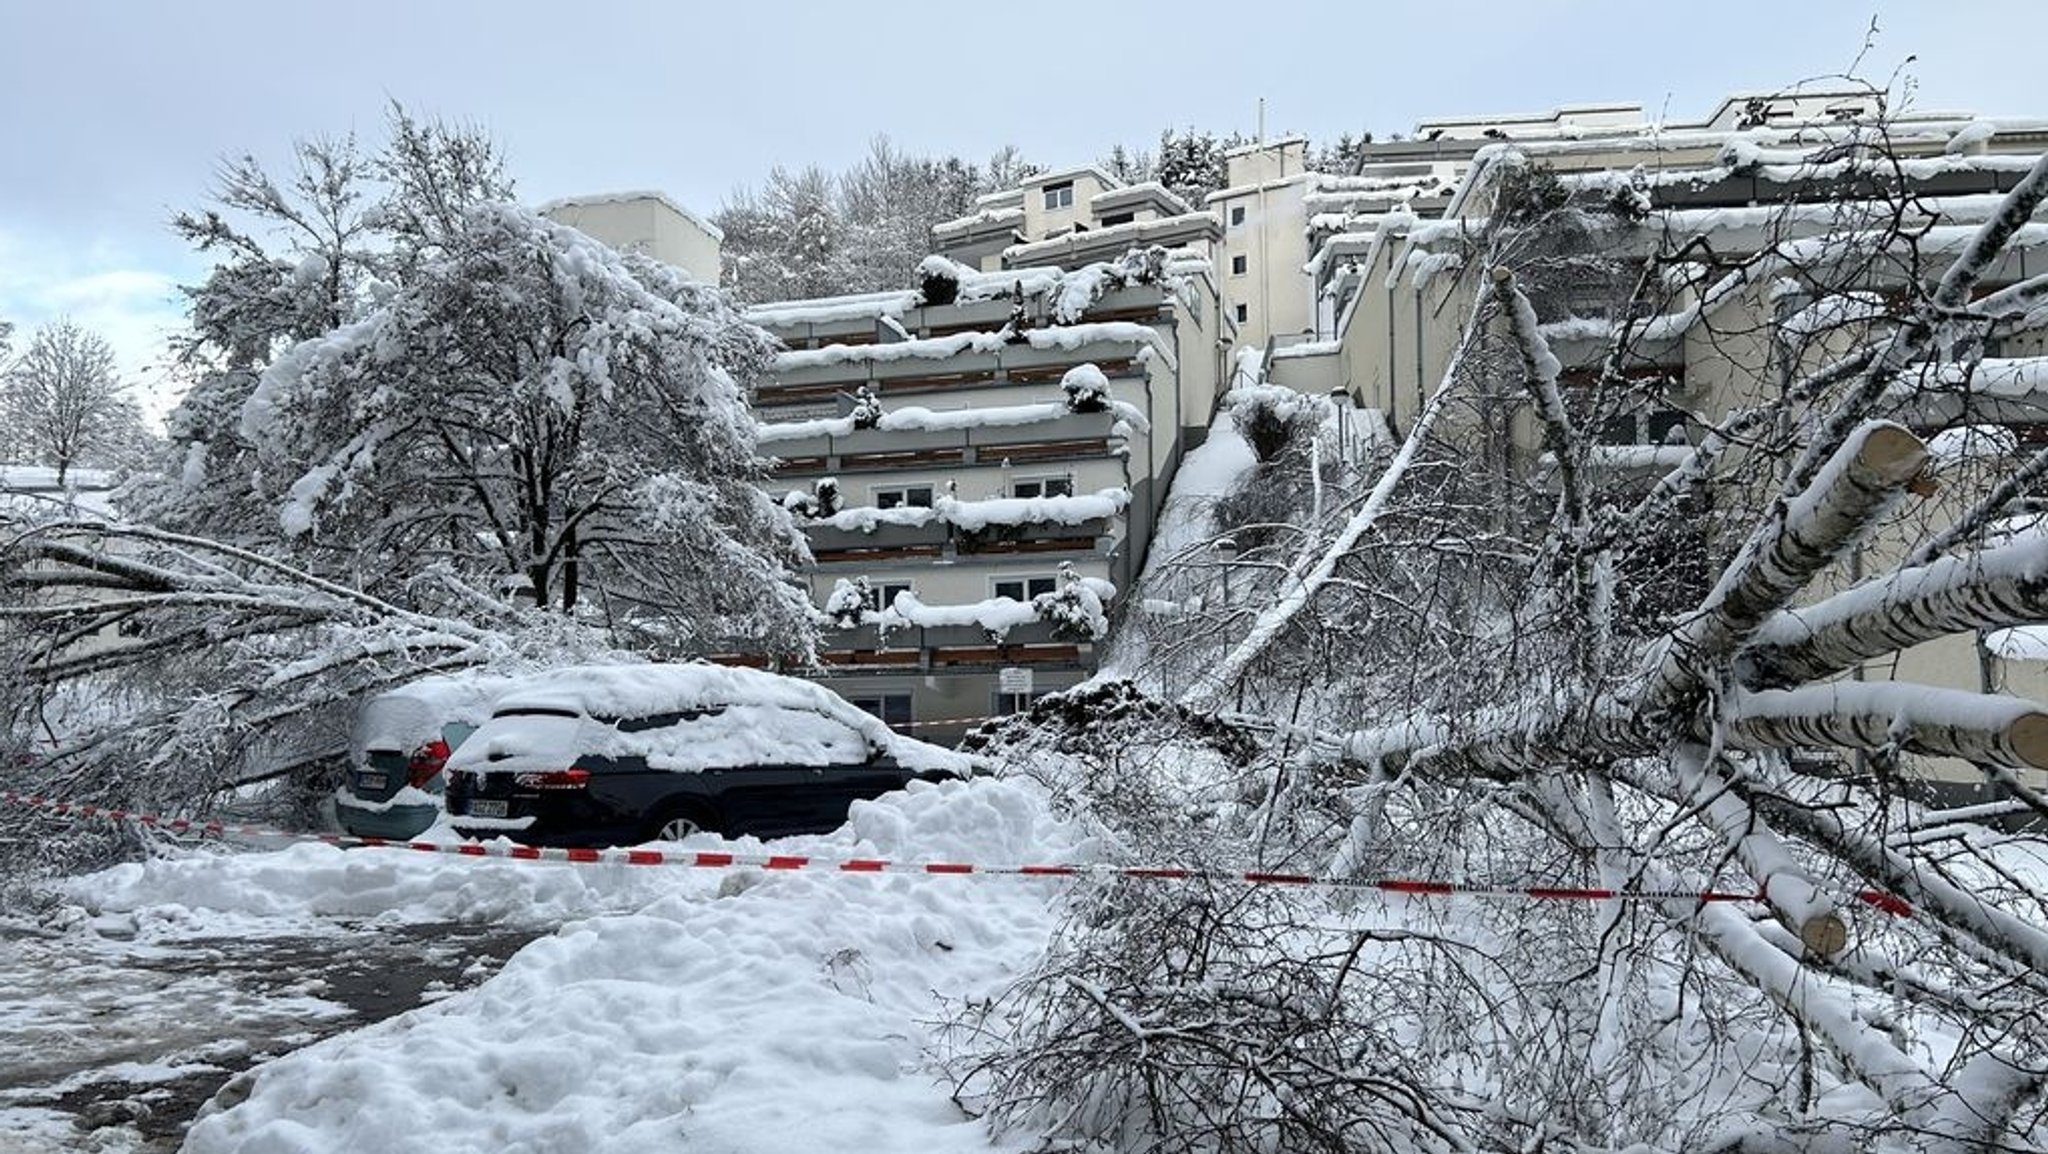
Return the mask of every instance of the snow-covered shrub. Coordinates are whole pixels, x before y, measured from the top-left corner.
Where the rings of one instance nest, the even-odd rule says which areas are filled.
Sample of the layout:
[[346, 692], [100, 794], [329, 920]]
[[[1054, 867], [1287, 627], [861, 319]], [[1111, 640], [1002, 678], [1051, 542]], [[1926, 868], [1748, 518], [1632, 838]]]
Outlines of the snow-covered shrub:
[[884, 413], [880, 399], [871, 386], [864, 384], [858, 387], [854, 395], [850, 414], [855, 429], [867, 429], [877, 427]]
[[927, 306], [946, 306], [954, 303], [958, 297], [963, 266], [947, 258], [935, 254], [926, 256], [917, 267], [920, 304]]
[[1063, 631], [1092, 640], [1099, 640], [1107, 635], [1109, 627], [1102, 594], [1098, 586], [1105, 583], [1082, 578], [1070, 562], [1061, 562], [1058, 588], [1052, 592], [1038, 595], [1033, 600], [1033, 607], [1040, 619], [1054, 624]]
[[851, 629], [860, 626], [867, 620], [873, 593], [869, 578], [864, 575], [849, 579], [843, 578], [837, 579], [824, 607], [824, 611], [838, 629]]
[[1108, 409], [1111, 396], [1109, 380], [1100, 368], [1092, 363], [1083, 363], [1068, 369], [1062, 377], [1061, 386], [1068, 410], [1077, 414], [1101, 412]]
[[839, 484], [836, 477], [821, 477], [814, 482], [812, 498], [813, 515], [818, 518], [828, 518], [839, 512], [842, 507], [842, 498]]
[[1049, 294], [1049, 306], [1054, 322], [1061, 324], [1080, 323], [1099, 300], [1113, 290], [1132, 285], [1154, 284], [1163, 280], [1168, 254], [1163, 247], [1154, 245], [1143, 248], [1132, 247], [1115, 260], [1093, 263], [1063, 274]]
[[1163, 279], [1168, 256], [1167, 250], [1159, 245], [1129, 248], [1113, 264], [1122, 283], [1126, 285], [1146, 285], [1159, 283]]
[[1237, 432], [1252, 449], [1258, 463], [1237, 488], [1213, 505], [1212, 519], [1216, 531], [1230, 536], [1247, 552], [1269, 541], [1281, 527], [1305, 511], [1315, 485], [1335, 480], [1342, 456], [1332, 447], [1321, 453], [1315, 444], [1332, 412], [1328, 399], [1308, 396], [1280, 386], [1246, 386], [1232, 390], [1224, 400]]

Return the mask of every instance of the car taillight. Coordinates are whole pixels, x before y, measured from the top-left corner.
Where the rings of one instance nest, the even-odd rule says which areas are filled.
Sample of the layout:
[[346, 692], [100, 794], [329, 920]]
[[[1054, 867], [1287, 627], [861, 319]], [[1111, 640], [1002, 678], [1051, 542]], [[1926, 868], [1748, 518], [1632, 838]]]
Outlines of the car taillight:
[[415, 788], [424, 787], [432, 778], [443, 770], [450, 753], [450, 747], [444, 740], [436, 739], [422, 745], [412, 753], [408, 763], [408, 783]]
[[565, 770], [519, 773], [514, 775], [514, 784], [521, 787], [541, 789], [581, 789], [586, 788], [590, 774], [588, 770], [574, 768]]

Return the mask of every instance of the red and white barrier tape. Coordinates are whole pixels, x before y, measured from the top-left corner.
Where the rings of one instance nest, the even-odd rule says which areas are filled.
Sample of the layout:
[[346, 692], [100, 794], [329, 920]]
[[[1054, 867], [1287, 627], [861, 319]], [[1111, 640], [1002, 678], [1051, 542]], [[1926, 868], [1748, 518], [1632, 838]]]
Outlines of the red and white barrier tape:
[[[550, 848], [515, 845], [504, 841], [447, 843], [284, 831], [265, 826], [163, 817], [0, 790], [0, 800], [65, 816], [133, 823], [144, 827], [216, 837], [252, 837], [527, 861], [707, 868], [757, 868], [765, 870], [937, 876], [970, 875], [1061, 878], [1102, 877], [1154, 880], [1184, 880], [1348, 889], [1414, 896], [1464, 896], [1497, 899], [1596, 901], [1764, 902], [1763, 895], [1755, 892], [1626, 890], [1579, 887], [1518, 887], [1400, 878], [1349, 878], [1289, 872], [1178, 867], [1052, 864], [995, 865], [961, 862], [902, 862], [885, 859], [681, 850]], [[1864, 890], [1855, 898], [1885, 913], [1903, 917], [1912, 915], [1911, 905], [1883, 891]]]
[[970, 726], [993, 720], [1000, 720], [1011, 715], [985, 715], [983, 716], [930, 719], [891, 723], [884, 721], [892, 730], [900, 730], [961, 725]]

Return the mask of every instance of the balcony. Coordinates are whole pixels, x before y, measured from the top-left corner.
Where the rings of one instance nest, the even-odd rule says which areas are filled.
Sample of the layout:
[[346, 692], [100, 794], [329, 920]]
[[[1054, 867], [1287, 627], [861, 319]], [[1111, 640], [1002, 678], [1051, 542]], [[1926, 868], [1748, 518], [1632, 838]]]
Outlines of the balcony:
[[761, 450], [780, 461], [774, 472], [779, 476], [962, 466], [1003, 461], [1107, 458], [1113, 445], [1112, 431], [1120, 417], [1114, 413], [1070, 413], [1061, 402], [1044, 402], [1047, 419], [1018, 424], [977, 424], [961, 428], [861, 429], [840, 437], [828, 434], [761, 442]]
[[850, 630], [826, 630], [820, 642], [820, 659], [826, 666], [841, 670], [856, 668], [964, 672], [1020, 665], [1060, 666], [1080, 668], [1093, 663], [1094, 645], [1051, 623], [1040, 621], [1013, 626], [999, 638], [975, 626], [905, 627], [884, 632], [869, 624]]
[[843, 565], [952, 564], [1054, 554], [1107, 556], [1123, 538], [1118, 518], [1100, 518], [1074, 525], [1050, 523], [994, 525], [974, 533], [937, 520], [921, 526], [879, 525], [872, 531], [843, 529], [811, 525], [806, 531], [816, 565], [821, 568]]
[[755, 402], [758, 409], [817, 403], [868, 386], [884, 399], [998, 387], [1010, 384], [1056, 382], [1068, 369], [1083, 363], [1094, 363], [1111, 377], [1143, 377], [1143, 368], [1136, 363], [1141, 342], [1111, 339], [1078, 340], [1072, 348], [994, 343], [993, 333], [984, 340], [962, 337], [870, 347], [850, 346], [783, 354], [769, 379], [756, 388]]

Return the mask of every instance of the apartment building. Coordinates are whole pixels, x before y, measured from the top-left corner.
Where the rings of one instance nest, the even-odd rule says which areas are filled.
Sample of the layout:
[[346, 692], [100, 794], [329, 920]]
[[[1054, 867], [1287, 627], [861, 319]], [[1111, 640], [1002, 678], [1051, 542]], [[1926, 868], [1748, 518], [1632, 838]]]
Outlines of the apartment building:
[[[1884, 155], [1859, 144], [1878, 109], [1867, 92], [1815, 92], [1792, 97], [1734, 96], [1698, 123], [1649, 125], [1633, 105], [1581, 106], [1547, 115], [1426, 122], [1413, 140], [1373, 146], [1343, 192], [1357, 194], [1353, 205], [1315, 217], [1317, 251], [1306, 265], [1320, 309], [1317, 338], [1269, 346], [1267, 379], [1308, 392], [1347, 391], [1405, 433], [1444, 372], [1493, 260], [1484, 242], [1503, 189], [1539, 171], [1560, 202], [1603, 207], [1580, 222], [1567, 273], [1530, 275], [1546, 253], [1525, 247], [1502, 260], [1520, 266], [1567, 391], [1610, 387], [1618, 375], [1641, 401], [1594, 428], [1589, 466], [1602, 486], [1642, 485], [1686, 456], [1705, 428], [1859, 340], [1881, 305], [1942, 268], [2048, 146], [2048, 121], [1981, 121], [1964, 114], [1924, 112], [1888, 118]], [[2029, 452], [2048, 442], [2048, 346], [2038, 329], [1995, 336], [1968, 395], [1902, 392], [1896, 416], [1933, 440], [1959, 424], [2003, 426], [2008, 445]], [[2026, 628], [1935, 640], [1858, 671], [1855, 676], [2000, 691], [2048, 701], [2048, 648], [2040, 631]], [[1540, 474], [1546, 466], [1536, 425], [1515, 396], [1492, 408], [1463, 405], [1454, 421], [1473, 453], [1503, 453], [1502, 467]], [[1816, 598], [1897, 561], [1914, 540], [1958, 511], [1938, 499], [1918, 503], [1917, 521], [1897, 523], [1810, 591]], [[2048, 221], [2022, 231], [1987, 280], [1987, 291], [2048, 272]], [[1983, 779], [1967, 764], [1928, 762], [1920, 767], [1941, 788], [1966, 793]], [[1627, 357], [1610, 360], [1618, 326], [1628, 325]], [[1875, 238], [1902, 232], [1913, 239], [1883, 249]], [[1654, 253], [1686, 255], [1650, 265]]]
[[[884, 719], [933, 740], [949, 741], [985, 715], [1008, 712], [1092, 674], [1107, 617], [1141, 569], [1155, 519], [1178, 461], [1214, 413], [1223, 354], [1209, 261], [1198, 253], [1151, 250], [1111, 263], [982, 271], [936, 258], [927, 262], [928, 289], [769, 304], [747, 313], [787, 345], [756, 392], [761, 451], [774, 459], [772, 488], [805, 526], [815, 563], [806, 578], [822, 625], [826, 684]], [[1074, 196], [1103, 194], [1101, 175], [1072, 174]], [[1065, 183], [1055, 174], [1035, 185], [1036, 197]]]
[[693, 278], [711, 284], [719, 283], [722, 231], [707, 220], [685, 209], [663, 193], [650, 190], [561, 198], [544, 203], [536, 210], [555, 222], [577, 229], [622, 253], [639, 253], [687, 271]]

